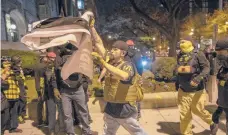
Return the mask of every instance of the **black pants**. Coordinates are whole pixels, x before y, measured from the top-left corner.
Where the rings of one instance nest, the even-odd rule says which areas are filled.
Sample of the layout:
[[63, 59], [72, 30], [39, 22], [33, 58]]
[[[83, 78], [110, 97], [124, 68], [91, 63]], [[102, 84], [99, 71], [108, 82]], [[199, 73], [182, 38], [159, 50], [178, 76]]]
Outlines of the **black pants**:
[[53, 132], [55, 130], [56, 120], [56, 106], [57, 104], [58, 112], [58, 116], [59, 128], [60, 130], [64, 130], [65, 126], [64, 128], [65, 124], [64, 126], [63, 110], [61, 101], [53, 98], [49, 98], [47, 101], [48, 119], [48, 127], [51, 132]]
[[[47, 117], [48, 113], [47, 102], [46, 98], [43, 97], [43, 98], [38, 101], [37, 108], [37, 114], [38, 124], [46, 123], [47, 125], [48, 121], [48, 115]], [[44, 107], [43, 109], [44, 102], [46, 105], [46, 114], [45, 112], [46, 116], [46, 120], [44, 122], [43, 119], [43, 113]]]
[[213, 114], [212, 119], [214, 123], [218, 124], [219, 123], [219, 119], [223, 111], [225, 112], [226, 116], [226, 131], [227, 129], [226, 133], [228, 134], [228, 108], [224, 108], [219, 106], [215, 112]]
[[224, 108], [219, 106], [215, 112], [214, 113], [212, 117], [213, 122], [217, 124], [219, 123], [219, 118], [224, 110], [225, 113], [226, 115], [226, 134], [228, 134], [228, 108]]
[[18, 126], [18, 102], [20, 101], [9, 101], [10, 109], [9, 107], [10, 117], [10, 123], [9, 130], [12, 130], [17, 128]]
[[27, 101], [26, 97], [23, 97], [27, 95], [26, 92], [25, 88], [24, 81], [20, 80], [19, 82], [20, 96], [22, 98], [19, 99], [18, 108], [18, 112], [19, 116], [25, 116], [26, 114], [26, 109]]
[[80, 122], [78, 116], [79, 118], [78, 113], [77, 111], [78, 111], [74, 103], [72, 101], [72, 116], [74, 124], [74, 125], [78, 125]]
[[27, 104], [25, 99], [20, 99], [19, 102], [18, 112], [19, 116], [23, 116], [21, 117], [26, 116], [26, 106]]
[[1, 111], [1, 132], [3, 135], [8, 126], [10, 122], [10, 117], [9, 108], [8, 108], [3, 111]]
[[214, 113], [213, 112], [212, 118], [213, 122], [217, 124], [219, 123], [219, 119], [222, 114], [223, 110], [223, 108], [219, 106], [218, 107]]

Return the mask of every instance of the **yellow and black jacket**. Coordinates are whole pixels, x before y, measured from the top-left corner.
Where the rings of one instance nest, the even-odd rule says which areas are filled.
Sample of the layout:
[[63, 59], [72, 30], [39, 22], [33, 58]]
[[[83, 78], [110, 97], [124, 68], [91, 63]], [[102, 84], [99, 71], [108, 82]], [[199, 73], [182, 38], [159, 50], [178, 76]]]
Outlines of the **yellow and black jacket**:
[[20, 90], [18, 85], [18, 81], [17, 81], [15, 76], [13, 76], [13, 72], [11, 69], [10, 71], [6, 71], [6, 74], [10, 74], [11, 75], [7, 78], [6, 82], [9, 84], [9, 89], [4, 91], [4, 93], [7, 99], [10, 100], [18, 100], [20, 96]]

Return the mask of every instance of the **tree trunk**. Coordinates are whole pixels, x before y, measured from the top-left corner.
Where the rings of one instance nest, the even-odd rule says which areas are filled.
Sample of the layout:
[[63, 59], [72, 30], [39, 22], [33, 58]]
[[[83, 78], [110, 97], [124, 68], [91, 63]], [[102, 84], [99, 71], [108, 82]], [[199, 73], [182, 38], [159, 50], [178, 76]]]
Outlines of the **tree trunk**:
[[179, 22], [174, 18], [176, 17], [171, 18], [173, 19], [173, 23], [172, 27], [173, 26], [172, 30], [172, 34], [171, 37], [173, 38], [168, 39], [169, 41], [169, 49], [170, 47], [169, 52], [169, 57], [176, 57], [177, 53], [176, 55], [176, 50], [177, 44], [179, 40], [179, 30], [180, 32], [179, 26]]
[[176, 57], [177, 53], [176, 55], [176, 48], [178, 40], [178, 37], [177, 36], [173, 37], [170, 41], [169, 46], [170, 49], [169, 50], [169, 57]]

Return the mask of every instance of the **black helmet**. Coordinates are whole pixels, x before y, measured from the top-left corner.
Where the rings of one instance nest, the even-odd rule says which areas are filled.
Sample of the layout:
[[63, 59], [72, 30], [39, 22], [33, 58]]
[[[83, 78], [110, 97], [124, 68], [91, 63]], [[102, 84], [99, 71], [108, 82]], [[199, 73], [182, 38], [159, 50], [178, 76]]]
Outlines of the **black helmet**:
[[11, 60], [13, 64], [17, 64], [21, 62], [21, 57], [16, 55], [14, 56], [13, 57], [12, 55]]
[[217, 41], [216, 45], [215, 50], [228, 50], [228, 38], [224, 38], [222, 39]]

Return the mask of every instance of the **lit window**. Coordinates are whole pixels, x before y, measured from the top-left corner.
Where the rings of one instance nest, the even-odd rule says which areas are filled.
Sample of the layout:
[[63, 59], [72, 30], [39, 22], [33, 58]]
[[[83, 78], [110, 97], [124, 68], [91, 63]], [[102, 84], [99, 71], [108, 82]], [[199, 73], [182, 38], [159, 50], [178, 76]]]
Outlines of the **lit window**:
[[84, 0], [77, 0], [77, 3], [78, 9], [84, 9]]

